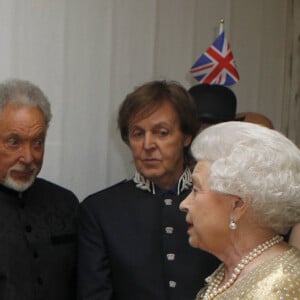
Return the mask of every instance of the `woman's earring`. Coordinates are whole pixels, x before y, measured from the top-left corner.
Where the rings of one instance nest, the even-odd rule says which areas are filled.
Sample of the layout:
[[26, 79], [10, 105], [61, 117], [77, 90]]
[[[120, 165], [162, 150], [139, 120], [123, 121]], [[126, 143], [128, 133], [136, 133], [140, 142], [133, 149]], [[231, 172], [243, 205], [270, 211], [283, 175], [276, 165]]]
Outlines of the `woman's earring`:
[[234, 221], [232, 217], [230, 217], [229, 228], [232, 230], [236, 230], [237, 229], [237, 225]]

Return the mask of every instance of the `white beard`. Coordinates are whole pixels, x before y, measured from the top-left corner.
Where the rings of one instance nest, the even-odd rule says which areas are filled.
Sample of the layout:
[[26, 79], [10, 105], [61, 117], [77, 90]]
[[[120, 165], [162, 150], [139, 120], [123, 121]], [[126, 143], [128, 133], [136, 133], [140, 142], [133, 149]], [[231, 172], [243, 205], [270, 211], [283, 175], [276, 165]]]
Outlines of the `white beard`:
[[[9, 188], [19, 192], [22, 192], [29, 188], [33, 183], [36, 177], [37, 173], [36, 171], [35, 171], [29, 179], [25, 182], [21, 181], [17, 181], [11, 177], [11, 173], [12, 169], [10, 170], [9, 170], [5, 179], [4, 180], [3, 185]], [[36, 170], [36, 167], [35, 169]]]

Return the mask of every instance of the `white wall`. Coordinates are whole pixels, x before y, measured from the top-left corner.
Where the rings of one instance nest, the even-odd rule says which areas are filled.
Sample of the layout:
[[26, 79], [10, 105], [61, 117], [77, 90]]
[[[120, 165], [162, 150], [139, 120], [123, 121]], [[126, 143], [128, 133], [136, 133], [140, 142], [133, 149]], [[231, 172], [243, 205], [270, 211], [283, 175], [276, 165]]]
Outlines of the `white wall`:
[[[81, 198], [131, 175], [133, 169], [129, 151], [121, 141], [116, 126], [117, 108], [124, 98], [136, 86], [151, 79], [170, 79], [179, 81], [188, 88], [196, 83], [189, 73], [190, 66], [217, 36], [220, 18], [225, 19], [225, 32], [233, 51], [241, 79], [233, 88], [238, 96], [238, 111], [250, 110], [264, 113], [272, 119], [276, 128], [290, 134], [292, 138], [299, 141], [298, 124], [299, 104], [295, 103], [299, 90], [299, 24], [295, 24], [292, 13], [300, 13], [299, 1], [264, 0], [79, 0], [0, 0], [0, 81], [13, 76], [28, 79], [40, 86], [48, 96], [52, 104], [54, 118], [49, 130], [42, 176], [72, 189]], [[293, 76], [287, 76], [291, 73], [289, 61], [290, 52], [298, 66], [293, 68]]]

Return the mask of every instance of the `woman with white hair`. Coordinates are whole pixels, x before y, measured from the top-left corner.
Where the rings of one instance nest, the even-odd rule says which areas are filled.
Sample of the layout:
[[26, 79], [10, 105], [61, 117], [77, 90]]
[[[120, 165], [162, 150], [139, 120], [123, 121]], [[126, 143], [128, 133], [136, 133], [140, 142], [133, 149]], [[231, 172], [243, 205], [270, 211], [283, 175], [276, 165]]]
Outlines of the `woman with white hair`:
[[284, 242], [281, 235], [289, 228], [300, 222], [300, 150], [288, 139], [279, 132], [254, 124], [236, 121], [217, 124], [207, 128], [194, 139], [191, 150], [194, 157], [197, 161], [193, 174], [193, 189], [189, 196], [180, 204], [180, 209], [186, 213], [186, 220], [188, 224], [189, 243], [194, 247], [210, 252], [220, 259], [222, 263], [214, 273], [206, 279], [207, 285], [197, 294], [197, 299], [256, 299], [300, 299], [300, 251], [292, 246]]

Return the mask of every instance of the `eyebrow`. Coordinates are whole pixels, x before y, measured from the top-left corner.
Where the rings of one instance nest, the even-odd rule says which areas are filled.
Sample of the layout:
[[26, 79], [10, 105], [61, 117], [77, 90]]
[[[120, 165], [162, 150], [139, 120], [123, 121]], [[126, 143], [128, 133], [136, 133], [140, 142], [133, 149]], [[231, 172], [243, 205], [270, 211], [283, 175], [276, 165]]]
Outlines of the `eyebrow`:
[[155, 124], [153, 128], [155, 129], [163, 127], [166, 128], [166, 127], [169, 128], [173, 127], [173, 123], [159, 122], [161, 123]]
[[[22, 134], [20, 134], [17, 132], [11, 132], [6, 135], [5, 136], [6, 139], [13, 138], [18, 138], [23, 139], [23, 138]], [[45, 138], [46, 136], [46, 132], [42, 131], [44, 132], [40, 132], [37, 134], [32, 136], [31, 138], [35, 138], [33, 139], [40, 138]]]
[[16, 132], [10, 132], [8, 133], [4, 135], [3, 135], [6, 139], [11, 138], [19, 138], [20, 136], [20, 134]]
[[[173, 124], [175, 123], [160, 122], [158, 123], [153, 125], [152, 128], [153, 129], [162, 128], [160, 127], [165, 127], [169, 128], [173, 127]], [[141, 126], [137, 124], [131, 124], [133, 125], [129, 126], [129, 130], [138, 129], [144, 130], [145, 129]]]

